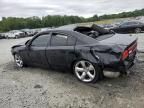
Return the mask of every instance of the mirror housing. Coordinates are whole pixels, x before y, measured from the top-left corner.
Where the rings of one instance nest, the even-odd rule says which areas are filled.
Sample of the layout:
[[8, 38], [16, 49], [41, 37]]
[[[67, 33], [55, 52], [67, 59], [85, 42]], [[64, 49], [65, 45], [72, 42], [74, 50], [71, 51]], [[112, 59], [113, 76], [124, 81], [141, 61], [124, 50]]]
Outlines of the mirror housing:
[[25, 44], [28, 49], [29, 49], [31, 39], [27, 40]]

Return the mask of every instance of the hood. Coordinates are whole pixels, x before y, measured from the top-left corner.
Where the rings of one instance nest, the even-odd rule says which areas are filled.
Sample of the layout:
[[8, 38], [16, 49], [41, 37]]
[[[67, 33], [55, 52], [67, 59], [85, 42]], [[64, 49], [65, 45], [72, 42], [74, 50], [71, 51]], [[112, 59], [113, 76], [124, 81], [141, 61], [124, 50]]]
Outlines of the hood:
[[23, 46], [25, 46], [25, 43], [28, 41], [25, 41], [16, 45], [12, 46], [12, 48]]
[[110, 37], [99, 41], [101, 44], [108, 44], [119, 45], [123, 45], [127, 46], [131, 44], [132, 43], [137, 40], [137, 38], [129, 34], [114, 34], [114, 35]]

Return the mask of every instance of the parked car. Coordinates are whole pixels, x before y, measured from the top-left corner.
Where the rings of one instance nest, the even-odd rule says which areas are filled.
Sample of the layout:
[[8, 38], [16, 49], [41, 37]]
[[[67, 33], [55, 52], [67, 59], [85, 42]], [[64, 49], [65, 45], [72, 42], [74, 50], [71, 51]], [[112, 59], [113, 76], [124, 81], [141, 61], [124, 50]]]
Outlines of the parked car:
[[83, 82], [92, 83], [97, 81], [102, 78], [104, 73], [108, 72], [110, 72], [106, 70], [111, 70], [111, 73], [116, 73], [118, 72], [122, 74], [126, 73], [129, 68], [133, 65], [136, 54], [137, 44], [137, 38], [129, 36], [128, 34], [116, 34], [107, 30], [104, 29], [96, 25], [92, 25], [91, 27], [87, 27], [78, 25], [74, 25], [70, 26], [65, 26], [55, 29], [39, 33], [30, 40], [21, 44], [16, 45], [11, 48], [12, 55], [14, 56], [14, 59], [17, 66], [20, 67], [32, 65], [45, 67], [57, 69], [61, 69], [61, 68], [66, 70], [69, 69], [73, 70], [73, 71], [75, 75], [79, 80]]
[[105, 29], [110, 29], [114, 27], [114, 25], [112, 24], [104, 24], [102, 27]]
[[3, 33], [0, 33], [0, 39], [4, 39], [5, 37]]
[[37, 29], [31, 29], [31, 30], [33, 34], [33, 36], [42, 31], [41, 30], [40, 28], [35, 28]]
[[136, 21], [127, 21], [129, 22], [125, 22], [116, 27], [110, 29], [116, 32], [117, 33], [142, 33], [140, 32], [144, 31], [144, 23], [143, 23]]
[[24, 32], [26, 37], [31, 36], [35, 35], [34, 34], [32, 30], [30, 29], [23, 29], [20, 31]]
[[25, 33], [21, 31], [17, 30], [13, 30], [6, 33], [6, 38], [12, 38], [17, 39], [18, 38], [25, 37]]
[[41, 28], [41, 32], [50, 30], [52, 28], [48, 27], [46, 28]]

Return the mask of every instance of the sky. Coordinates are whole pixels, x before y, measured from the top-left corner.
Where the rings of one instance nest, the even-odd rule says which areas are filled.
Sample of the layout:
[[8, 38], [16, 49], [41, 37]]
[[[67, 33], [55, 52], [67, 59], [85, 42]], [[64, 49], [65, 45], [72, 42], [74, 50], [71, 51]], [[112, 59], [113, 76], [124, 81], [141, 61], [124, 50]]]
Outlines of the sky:
[[0, 0], [0, 18], [3, 17], [25, 17], [38, 16], [40, 17], [48, 15], [76, 15], [86, 17], [90, 17], [96, 14], [99, 15], [117, 13], [127, 11], [132, 11], [136, 9], [140, 9], [144, 8], [144, 0]]

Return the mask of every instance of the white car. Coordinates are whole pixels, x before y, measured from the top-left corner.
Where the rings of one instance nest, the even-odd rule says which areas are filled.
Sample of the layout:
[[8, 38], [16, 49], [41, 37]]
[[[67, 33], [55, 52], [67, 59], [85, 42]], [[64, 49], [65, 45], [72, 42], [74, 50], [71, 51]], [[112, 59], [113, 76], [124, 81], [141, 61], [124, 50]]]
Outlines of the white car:
[[25, 37], [25, 33], [21, 31], [17, 30], [13, 30], [6, 33], [6, 38], [15, 38], [16, 39], [21, 37]]

